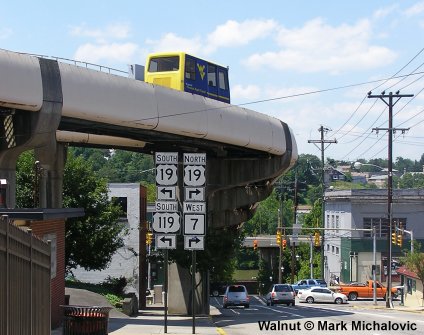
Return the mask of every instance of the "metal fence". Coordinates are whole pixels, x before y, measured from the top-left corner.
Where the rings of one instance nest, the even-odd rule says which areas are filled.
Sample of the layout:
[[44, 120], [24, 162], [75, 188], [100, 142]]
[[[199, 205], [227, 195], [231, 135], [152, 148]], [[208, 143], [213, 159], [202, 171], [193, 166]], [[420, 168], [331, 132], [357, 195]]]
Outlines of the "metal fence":
[[30, 232], [13, 225], [6, 216], [1, 216], [0, 221], [0, 334], [15, 335], [43, 335], [50, 334], [50, 263], [50, 245], [34, 236]]

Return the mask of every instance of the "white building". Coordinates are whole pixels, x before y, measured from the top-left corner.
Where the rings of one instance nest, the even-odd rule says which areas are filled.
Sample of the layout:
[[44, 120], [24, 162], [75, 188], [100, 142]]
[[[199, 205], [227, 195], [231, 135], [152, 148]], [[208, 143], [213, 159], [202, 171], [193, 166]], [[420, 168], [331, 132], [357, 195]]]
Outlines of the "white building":
[[[388, 228], [388, 216], [387, 189], [357, 189], [325, 192], [325, 227], [329, 230], [325, 230], [324, 255], [324, 277], [328, 282], [337, 275], [342, 282], [357, 281], [364, 281], [371, 278], [373, 259], [373, 248], [372, 233], [368, 231], [351, 230], [364, 228], [371, 229], [375, 225], [377, 236], [377, 279], [385, 281], [387, 272]], [[424, 241], [424, 189], [407, 189], [403, 190], [394, 190], [392, 206], [393, 219], [397, 226], [401, 226], [406, 230], [412, 230], [414, 234], [414, 239]], [[401, 249], [410, 248], [410, 235], [403, 233], [403, 247], [392, 245], [392, 257], [394, 261], [403, 254]], [[393, 281], [398, 281], [395, 270]]]
[[113, 256], [110, 264], [105, 270], [99, 271], [87, 271], [81, 268], [77, 268], [73, 272], [76, 278], [81, 281], [94, 283], [98, 283], [104, 281], [109, 276], [113, 278], [126, 277], [136, 288], [138, 283], [139, 263], [139, 235], [140, 213], [140, 183], [112, 183], [108, 185], [109, 187], [109, 199], [116, 198], [120, 203], [125, 214], [119, 221], [124, 223], [128, 233], [124, 240], [124, 246], [117, 251]]

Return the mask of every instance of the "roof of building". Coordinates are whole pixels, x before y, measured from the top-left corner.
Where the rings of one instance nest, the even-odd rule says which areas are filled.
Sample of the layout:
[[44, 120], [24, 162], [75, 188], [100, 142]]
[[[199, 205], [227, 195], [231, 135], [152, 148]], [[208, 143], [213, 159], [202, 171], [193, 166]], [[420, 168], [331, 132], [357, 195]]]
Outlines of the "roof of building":
[[410, 271], [409, 269], [404, 266], [402, 266], [396, 269], [396, 271], [397, 273], [405, 276], [410, 277], [417, 279], [419, 279], [418, 275], [414, 272]]

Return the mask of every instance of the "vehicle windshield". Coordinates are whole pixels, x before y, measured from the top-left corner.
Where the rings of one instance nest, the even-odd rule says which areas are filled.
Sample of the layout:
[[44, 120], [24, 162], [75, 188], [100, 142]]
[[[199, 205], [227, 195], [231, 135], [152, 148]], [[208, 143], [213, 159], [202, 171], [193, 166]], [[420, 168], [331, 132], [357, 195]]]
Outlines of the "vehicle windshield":
[[244, 286], [230, 286], [228, 290], [228, 292], [245, 292], [245, 290]]
[[179, 70], [179, 56], [171, 56], [167, 57], [156, 57], [151, 59], [149, 63], [148, 70], [150, 72], [158, 72], [175, 71]]
[[291, 286], [287, 285], [276, 285], [274, 290], [276, 291], [274, 292], [292, 292], [293, 290]]

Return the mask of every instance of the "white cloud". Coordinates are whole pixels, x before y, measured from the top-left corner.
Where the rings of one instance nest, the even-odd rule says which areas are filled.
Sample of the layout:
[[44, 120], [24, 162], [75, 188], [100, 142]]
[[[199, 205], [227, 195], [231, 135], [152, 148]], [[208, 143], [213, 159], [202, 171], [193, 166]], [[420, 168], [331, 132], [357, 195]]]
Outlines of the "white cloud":
[[89, 43], [79, 46], [74, 57], [75, 59], [92, 63], [98, 63], [105, 60], [112, 61], [121, 62], [130, 62], [134, 57], [138, 49], [137, 45], [132, 43], [126, 43], [120, 44], [116, 43], [106, 44], [94, 44]]
[[72, 36], [94, 38], [97, 42], [102, 43], [108, 40], [113, 39], [124, 39], [129, 37], [130, 31], [130, 25], [123, 23], [118, 23], [116, 24], [112, 24], [107, 26], [103, 29], [95, 28], [89, 28], [84, 24], [76, 27], [72, 27], [70, 32]]
[[235, 47], [248, 44], [250, 42], [259, 38], [264, 38], [277, 29], [278, 25], [274, 20], [246, 20], [242, 22], [238, 22], [233, 20], [230, 20], [225, 23], [216, 27], [214, 31], [207, 36], [207, 53], [210, 53], [221, 47]]
[[249, 85], [245, 86], [239, 85], [235, 85], [231, 87], [231, 97], [233, 100], [236, 99], [245, 99], [249, 101], [255, 100], [259, 98], [261, 94], [261, 90], [259, 86], [255, 85]]
[[179, 50], [198, 55], [202, 53], [201, 37], [185, 38], [181, 37], [173, 33], [168, 33], [164, 35], [158, 40], [147, 40], [146, 43], [152, 46], [154, 52], [179, 51]]
[[231, 47], [235, 47], [247, 44], [253, 40], [267, 36], [273, 31], [277, 30], [278, 24], [272, 20], [248, 20], [241, 22], [231, 20], [221, 25], [218, 25], [214, 31], [207, 35], [205, 40], [199, 36], [195, 36], [191, 38], [187, 38], [179, 36], [174, 33], [168, 33], [164, 35], [158, 40], [147, 40], [146, 44], [152, 45], [153, 51], [168, 51], [183, 50], [186, 52], [206, 56], [220, 48]]
[[403, 13], [404, 15], [409, 16], [415, 16], [420, 14], [424, 12], [424, 1], [421, 1], [410, 7], [406, 9]]
[[381, 8], [375, 11], [373, 15], [374, 18], [378, 19], [387, 17], [390, 14], [396, 10], [397, 10], [398, 6], [397, 4], [393, 4], [393, 5], [387, 7]]
[[243, 63], [250, 67], [257, 68], [265, 66], [279, 70], [293, 70], [306, 73], [325, 71], [335, 74], [355, 70], [373, 68], [389, 64], [396, 58], [396, 54], [388, 48], [369, 44], [370, 37], [372, 34], [369, 20], [362, 20], [353, 26], [345, 24], [335, 27], [328, 25], [322, 19], [318, 18], [306, 23], [303, 27], [294, 29], [281, 28], [276, 40], [282, 49], [276, 52], [269, 52], [253, 54]]
[[0, 31], [0, 39], [5, 39], [9, 38], [12, 34], [13, 33], [12, 29], [8, 28], [1, 28]]

